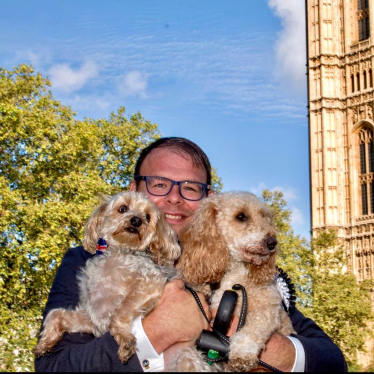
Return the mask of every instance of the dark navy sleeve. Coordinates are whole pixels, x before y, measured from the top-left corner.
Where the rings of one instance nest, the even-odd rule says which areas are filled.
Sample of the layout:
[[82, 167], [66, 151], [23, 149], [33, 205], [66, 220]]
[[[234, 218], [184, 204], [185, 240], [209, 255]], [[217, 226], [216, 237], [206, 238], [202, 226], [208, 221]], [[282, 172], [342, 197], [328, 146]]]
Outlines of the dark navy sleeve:
[[[35, 360], [35, 372], [72, 372], [76, 371], [85, 372], [132, 372], [136, 371], [143, 372], [138, 359], [135, 354], [126, 364], [122, 364], [118, 358], [118, 344], [108, 331], [104, 336], [97, 338], [90, 334], [65, 334], [63, 338], [54, 349], [52, 352]], [[43, 316], [43, 320], [49, 311], [56, 308], [60, 308], [71, 309], [77, 307], [79, 300], [79, 290], [77, 282], [77, 275], [88, 259], [92, 256], [80, 246], [67, 251], [58, 270], [50, 292]]]
[[292, 335], [299, 339], [305, 350], [305, 372], [346, 372], [348, 371], [346, 362], [340, 349], [314, 321], [305, 317], [300, 311], [296, 310], [291, 316], [292, 323], [297, 335]]

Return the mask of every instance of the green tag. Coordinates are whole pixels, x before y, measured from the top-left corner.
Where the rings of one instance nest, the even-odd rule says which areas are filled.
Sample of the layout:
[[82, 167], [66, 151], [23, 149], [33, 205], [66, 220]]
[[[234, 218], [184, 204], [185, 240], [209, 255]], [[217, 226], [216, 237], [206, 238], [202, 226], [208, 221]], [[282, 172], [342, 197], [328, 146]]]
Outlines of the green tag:
[[[208, 352], [207, 357], [210, 358], [214, 358], [212, 359], [219, 358], [219, 352], [216, 351], [212, 349], [211, 348]], [[208, 360], [207, 362], [210, 366], [212, 363], [214, 363]]]

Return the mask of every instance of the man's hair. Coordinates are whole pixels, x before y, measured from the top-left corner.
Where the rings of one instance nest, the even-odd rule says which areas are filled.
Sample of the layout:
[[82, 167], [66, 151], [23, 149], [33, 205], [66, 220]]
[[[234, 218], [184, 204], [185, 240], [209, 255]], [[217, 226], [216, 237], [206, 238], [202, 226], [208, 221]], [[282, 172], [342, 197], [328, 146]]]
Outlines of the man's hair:
[[211, 171], [211, 165], [209, 160], [207, 156], [204, 152], [198, 145], [191, 141], [187, 139], [179, 137], [164, 137], [159, 139], [152, 143], [142, 150], [136, 163], [135, 168], [134, 175], [140, 175], [140, 169], [142, 164], [149, 153], [153, 150], [159, 148], [168, 148], [173, 150], [177, 153], [184, 153], [190, 156], [194, 166], [202, 169], [206, 171], [207, 179], [207, 184], [210, 185], [212, 180]]

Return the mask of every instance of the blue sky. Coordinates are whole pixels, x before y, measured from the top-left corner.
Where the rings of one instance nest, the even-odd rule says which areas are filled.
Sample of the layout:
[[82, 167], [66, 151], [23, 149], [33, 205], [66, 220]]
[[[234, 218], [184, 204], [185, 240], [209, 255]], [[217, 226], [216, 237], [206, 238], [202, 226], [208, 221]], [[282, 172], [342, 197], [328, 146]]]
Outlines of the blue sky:
[[0, 66], [9, 69], [21, 63], [32, 63], [35, 69], [51, 79], [54, 96], [75, 110], [78, 117], [108, 118], [110, 113], [123, 105], [129, 115], [139, 110], [146, 119], [158, 124], [161, 133], [165, 136], [182, 136], [193, 140], [204, 149], [223, 181], [225, 190], [248, 190], [260, 195], [263, 188], [281, 190], [293, 212], [292, 221], [294, 232], [309, 239], [310, 220], [308, 128], [307, 113], [304, 1], [300, 0], [187, 0], [58, 0], [0, 0], [2, 19], [0, 26]]

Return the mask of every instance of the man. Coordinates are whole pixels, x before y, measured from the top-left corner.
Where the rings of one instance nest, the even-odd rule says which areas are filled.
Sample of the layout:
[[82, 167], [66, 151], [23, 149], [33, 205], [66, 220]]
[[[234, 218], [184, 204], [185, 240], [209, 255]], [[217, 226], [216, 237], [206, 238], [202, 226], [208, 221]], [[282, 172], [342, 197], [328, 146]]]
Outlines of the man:
[[[36, 360], [35, 365], [36, 371], [156, 371], [163, 370], [171, 356], [175, 354], [175, 350], [184, 345], [193, 344], [207, 324], [191, 294], [186, 292], [182, 280], [176, 280], [166, 285], [164, 293], [153, 311], [144, 318], [136, 320], [133, 325], [133, 332], [137, 339], [138, 352], [124, 366], [117, 358], [118, 345], [112, 336], [108, 333], [98, 339], [88, 334], [76, 334], [66, 335], [52, 353]], [[135, 169], [135, 177], [130, 186], [130, 190], [143, 192], [164, 212], [171, 227], [178, 233], [190, 222], [202, 199], [214, 193], [210, 188], [211, 180], [211, 168], [207, 155], [194, 143], [184, 138], [161, 138], [142, 151]], [[261, 355], [261, 360], [283, 371], [304, 371], [347, 371], [344, 358], [340, 350], [314, 322], [306, 318], [300, 312], [294, 312], [292, 319], [298, 337], [290, 338], [275, 334], [271, 337]], [[74, 308], [78, 302], [78, 291], [75, 279], [78, 271], [91, 256], [81, 246], [68, 251], [62, 262], [51, 290], [44, 315], [52, 308]], [[184, 181], [194, 182], [201, 193], [192, 200], [186, 197]], [[152, 189], [153, 183], [161, 183], [165, 191], [161, 194]], [[208, 307], [201, 296], [204, 308], [208, 313]]]

